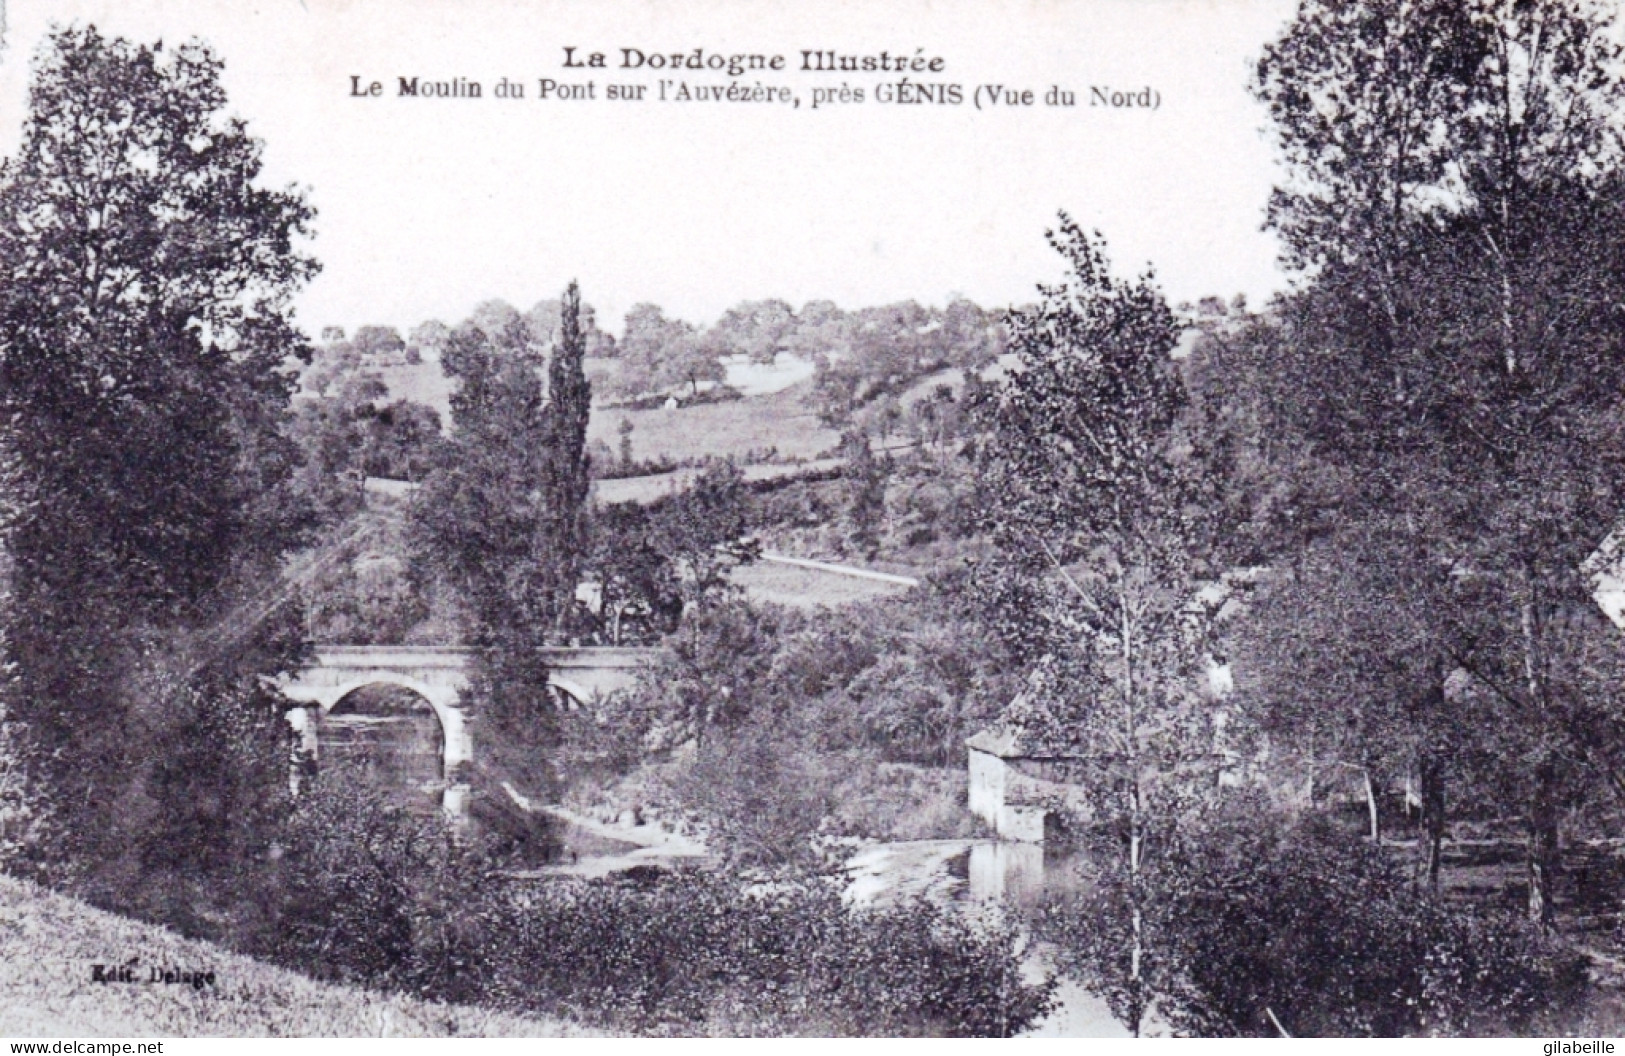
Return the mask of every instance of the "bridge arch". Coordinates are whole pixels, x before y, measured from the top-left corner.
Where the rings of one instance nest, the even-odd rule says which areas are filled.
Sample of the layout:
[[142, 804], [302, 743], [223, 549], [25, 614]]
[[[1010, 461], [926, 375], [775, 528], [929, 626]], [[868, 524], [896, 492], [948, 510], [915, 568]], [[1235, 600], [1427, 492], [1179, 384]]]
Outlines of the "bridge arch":
[[[390, 685], [409, 690], [427, 702], [439, 720], [443, 739], [443, 772], [448, 783], [444, 804], [448, 813], [460, 814], [469, 790], [457, 781], [462, 770], [472, 761], [474, 748], [463, 704], [472, 652], [465, 648], [410, 645], [388, 646], [317, 646], [311, 661], [302, 670], [285, 675], [275, 683], [292, 706], [287, 719], [300, 736], [304, 750], [315, 753], [318, 721], [346, 696], [368, 685]], [[639, 672], [663, 654], [659, 649], [604, 647], [550, 647], [543, 650], [550, 672], [549, 683], [565, 706], [582, 706], [633, 684]]]
[[324, 770], [337, 764], [345, 764], [346, 780], [358, 780], [370, 785], [390, 801], [414, 811], [426, 806], [430, 795], [443, 806], [449, 776], [445, 766], [446, 712], [436, 708], [424, 691], [401, 680], [378, 679], [338, 694], [331, 704], [310, 708], [309, 715], [316, 725], [317, 770]]
[[426, 702], [437, 719], [442, 739], [442, 775], [449, 778], [458, 764], [468, 761], [471, 755], [463, 713], [459, 705], [459, 687], [434, 684], [399, 672], [380, 671], [366, 675], [324, 690], [318, 702], [324, 715], [331, 712], [343, 700], [359, 690], [374, 686], [391, 686], [408, 690]]
[[548, 684], [561, 705], [572, 710], [578, 709], [592, 703], [598, 696], [581, 681], [561, 676], [555, 673], [550, 675]]

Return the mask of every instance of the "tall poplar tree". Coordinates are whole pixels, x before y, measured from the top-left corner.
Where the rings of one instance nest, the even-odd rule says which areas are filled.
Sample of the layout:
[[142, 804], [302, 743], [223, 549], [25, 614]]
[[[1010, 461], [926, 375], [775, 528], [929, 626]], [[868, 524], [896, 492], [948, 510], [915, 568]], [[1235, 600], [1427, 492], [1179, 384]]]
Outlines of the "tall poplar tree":
[[585, 507], [590, 488], [590, 461], [586, 448], [586, 434], [591, 408], [591, 389], [582, 364], [587, 351], [582, 322], [580, 295], [576, 282], [571, 282], [562, 300], [559, 338], [548, 361], [548, 401], [545, 413], [545, 513], [556, 556], [551, 566], [555, 628], [563, 625], [572, 607], [587, 549]]
[[1177, 428], [1188, 398], [1172, 356], [1180, 328], [1150, 275], [1128, 282], [1112, 275], [1103, 242], [1064, 216], [1049, 241], [1071, 267], [1065, 283], [1040, 287], [1040, 302], [1008, 319], [1009, 349], [1020, 361], [981, 405], [981, 466], [991, 526], [1014, 574], [1028, 576], [1047, 651], [1024, 698], [1025, 711], [1008, 717], [1056, 756], [1074, 759], [1072, 778], [1087, 791], [1101, 838], [1095, 853], [1102, 895], [1090, 931], [1094, 941], [1081, 966], [1132, 1030], [1138, 1033], [1159, 981], [1169, 973], [1154, 943], [1150, 876], [1194, 793], [1215, 788], [1215, 727], [1202, 696], [1209, 617], [1199, 595], [1211, 546], [1204, 478]]

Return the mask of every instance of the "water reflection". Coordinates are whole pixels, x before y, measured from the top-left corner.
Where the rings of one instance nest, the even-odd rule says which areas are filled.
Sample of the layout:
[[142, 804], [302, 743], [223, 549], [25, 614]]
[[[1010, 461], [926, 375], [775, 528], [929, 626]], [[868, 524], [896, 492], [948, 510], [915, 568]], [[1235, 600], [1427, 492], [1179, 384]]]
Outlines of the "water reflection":
[[972, 899], [1004, 902], [1022, 908], [1035, 907], [1044, 894], [1046, 865], [1044, 844], [995, 841], [979, 842], [969, 848], [967, 867], [968, 892]]
[[[994, 907], [1019, 919], [1047, 898], [1081, 889], [1084, 884], [1081, 854], [1068, 848], [1045, 844], [985, 840], [915, 841], [869, 846], [850, 861], [848, 897], [858, 904], [889, 904], [911, 897], [925, 897], [973, 913]], [[1074, 981], [1062, 976], [1053, 1013], [1024, 1033], [1036, 1037], [1125, 1037], [1129, 1034], [1101, 1000]], [[1055, 973], [1056, 951], [1043, 942], [1030, 942], [1023, 957], [1022, 974], [1033, 982]]]

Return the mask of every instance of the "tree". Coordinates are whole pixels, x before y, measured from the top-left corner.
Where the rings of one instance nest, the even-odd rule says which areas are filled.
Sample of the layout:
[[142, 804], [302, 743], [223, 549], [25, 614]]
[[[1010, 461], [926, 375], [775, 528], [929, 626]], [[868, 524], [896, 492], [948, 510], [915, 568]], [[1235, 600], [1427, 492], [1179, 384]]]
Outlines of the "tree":
[[728, 578], [730, 570], [759, 557], [760, 545], [748, 537], [750, 509], [741, 471], [729, 461], [709, 464], [686, 490], [650, 505], [618, 503], [598, 507], [591, 515], [590, 550], [585, 564], [589, 579], [597, 585], [596, 632], [610, 644], [621, 644], [629, 635], [651, 642], [678, 629], [680, 618], [727, 602], [737, 591]]
[[726, 374], [714, 350], [706, 347], [690, 324], [680, 320], [666, 318], [661, 309], [653, 304], [638, 304], [627, 312], [623, 336], [619, 344], [621, 371], [617, 379], [617, 387], [624, 395], [633, 396], [662, 391], [680, 385], [687, 385], [693, 395], [697, 395], [700, 381], [721, 382]]
[[634, 463], [634, 449], [632, 437], [635, 427], [629, 418], [623, 417], [617, 428], [619, 440], [618, 447], [618, 458], [620, 466], [623, 470], [630, 470]]
[[481, 330], [489, 335], [504, 334], [516, 325], [521, 327], [527, 336], [533, 337], [518, 310], [507, 302], [500, 299], [491, 299], [480, 303], [471, 313], [465, 324]]
[[857, 430], [848, 430], [842, 437], [839, 453], [844, 459], [842, 474], [846, 487], [846, 518], [851, 542], [865, 558], [872, 559], [879, 551], [886, 514], [886, 490], [891, 476], [890, 465], [874, 456], [868, 434]]
[[683, 593], [674, 561], [659, 548], [660, 541], [650, 509], [638, 503], [615, 503], [595, 507], [587, 536], [592, 544], [586, 563], [590, 579], [597, 584], [597, 633], [607, 645], [629, 644], [633, 641], [653, 642], [675, 629], [683, 609]]
[[[535, 305], [524, 315], [533, 340], [544, 347], [550, 347], [564, 341], [564, 300], [542, 300]], [[611, 358], [617, 355], [618, 350], [614, 336], [598, 328], [595, 311], [591, 305], [578, 304], [576, 309], [577, 325], [580, 331], [585, 357]]]
[[545, 412], [543, 486], [544, 511], [549, 520], [544, 529], [551, 538], [555, 556], [550, 567], [554, 610], [561, 621], [572, 606], [586, 548], [584, 515], [591, 482], [591, 468], [585, 441], [591, 406], [591, 389], [582, 367], [587, 348], [581, 319], [579, 290], [573, 281], [563, 297], [559, 339], [552, 349], [548, 364], [548, 401]]
[[1438, 884], [1450, 782], [1467, 785], [1466, 763], [1485, 742], [1481, 730], [1494, 719], [1449, 690], [1458, 641], [1438, 637], [1445, 630], [1436, 616], [1439, 606], [1461, 603], [1435, 564], [1416, 564], [1414, 547], [1403, 526], [1386, 525], [1374, 518], [1348, 524], [1342, 531], [1290, 555], [1288, 565], [1272, 572], [1252, 596], [1249, 615], [1232, 637], [1237, 687], [1244, 707], [1252, 707], [1281, 757], [1296, 753], [1306, 766], [1307, 798], [1313, 802], [1315, 786], [1334, 782], [1351, 767], [1364, 778], [1372, 842], [1380, 840], [1378, 792], [1401, 776], [1415, 777], [1425, 837], [1419, 844], [1419, 870], [1435, 888]]
[[397, 330], [393, 327], [377, 325], [366, 325], [357, 329], [351, 343], [362, 356], [370, 357], [387, 355], [404, 351], [406, 345]]
[[406, 353], [408, 362], [422, 362], [425, 352], [438, 361], [451, 331], [445, 324], [437, 320], [427, 320], [412, 329], [407, 336]]
[[438, 465], [413, 497], [411, 542], [414, 557], [435, 570], [466, 602], [474, 626], [468, 629], [477, 653], [469, 693], [477, 750], [474, 771], [466, 776], [474, 787], [471, 814], [500, 850], [529, 855], [546, 852], [551, 842], [545, 826], [533, 824], [509, 789], [531, 798], [545, 797], [553, 788], [548, 756], [557, 739], [542, 648], [558, 617], [551, 564], [556, 558], [544, 507], [547, 421], [539, 355], [518, 319], [494, 335], [466, 323], [452, 333], [443, 352], [442, 368], [460, 384], [451, 401], [453, 428]]
[[1006, 348], [1002, 313], [983, 309], [968, 299], [957, 296], [951, 299], [941, 314], [941, 325], [938, 338], [944, 360], [953, 365], [969, 371], [981, 370], [993, 364]]
[[787, 351], [811, 362], [820, 363], [840, 359], [849, 347], [851, 336], [851, 316], [831, 301], [814, 301], [806, 303], [796, 315], [797, 326], [786, 338]]
[[[226, 117], [220, 60], [201, 44], [140, 46], [78, 27], [54, 31], [36, 58], [21, 145], [0, 171], [0, 411], [17, 470], [18, 504], [9, 509], [4, 538], [13, 560], [15, 599], [8, 648], [20, 680], [17, 714], [41, 748], [41, 777], [71, 816], [60, 850], [108, 870], [126, 867], [151, 818], [194, 819], [208, 836], [241, 847], [231, 832], [256, 798], [269, 807], [276, 788], [251, 790], [235, 750], [280, 743], [280, 718], [255, 679], [287, 662], [286, 639], [273, 649], [210, 640], [209, 623], [229, 606], [231, 593], [260, 577], [305, 524], [284, 490], [298, 453], [281, 432], [294, 382], [288, 363], [311, 355], [291, 316], [289, 298], [317, 267], [295, 248], [314, 214], [298, 192], [260, 187], [261, 147], [240, 120]], [[207, 678], [208, 709], [224, 709], [216, 733], [202, 732], [187, 765], [197, 780], [218, 780], [219, 795], [188, 805], [185, 791], [160, 779], [205, 690], [194, 678]]]
[[505, 833], [516, 845], [548, 846], [548, 833], [521, 809], [507, 787], [535, 800], [551, 793], [550, 752], [556, 745], [557, 725], [543, 649], [556, 633], [573, 600], [583, 557], [583, 515], [589, 480], [584, 438], [591, 391], [581, 370], [582, 344], [575, 311], [579, 296], [573, 283], [567, 293], [563, 340], [548, 359], [517, 314], [487, 313], [509, 321], [495, 334], [465, 323], [448, 338], [441, 365], [460, 384], [452, 399], [453, 428], [438, 466], [413, 499], [413, 549], [466, 597], [476, 625], [471, 630], [479, 655], [471, 689], [477, 720], [476, 814], [489, 830]]
[[712, 357], [719, 359], [735, 355], [747, 356], [752, 362], [771, 363], [779, 352], [788, 350], [791, 337], [798, 324], [793, 308], [781, 300], [771, 299], [757, 302], [744, 302], [728, 310], [704, 335], [702, 344]]
[[742, 470], [731, 460], [709, 462], [688, 488], [657, 506], [652, 512], [656, 545], [678, 572], [685, 609], [705, 608], [726, 599], [736, 588], [729, 582], [728, 573], [734, 568], [753, 561], [760, 555], [761, 545], [750, 536], [750, 509]]
[[[1585, 990], [1585, 967], [1579, 953], [1552, 942], [1516, 915], [1419, 892], [1400, 864], [1381, 847], [1353, 842], [1318, 818], [1281, 816], [1254, 798], [1180, 841], [1157, 865], [1153, 925], [1161, 944], [1177, 953], [1151, 969], [1160, 976], [1158, 1019], [1185, 1036], [1323, 1037], [1505, 1034], [1535, 1031], [1552, 1012], [1569, 1009]], [[1042, 915], [1039, 927], [1061, 947], [1063, 967], [1100, 939], [1096, 921], [1118, 893], [1107, 888], [1071, 896]]]
[[1620, 138], [1612, 117], [1625, 97], [1611, 25], [1599, 9], [1566, 0], [1417, 4], [1370, 0], [1354, 5], [1308, 2], [1260, 63], [1258, 93], [1270, 107], [1291, 172], [1273, 200], [1271, 219], [1302, 279], [1285, 312], [1298, 336], [1279, 368], [1305, 380], [1304, 431], [1319, 457], [1348, 468], [1361, 508], [1401, 511], [1419, 553], [1473, 586], [1474, 604], [1441, 610], [1448, 635], [1472, 646], [1456, 659], [1485, 692], [1503, 701], [1505, 721], [1524, 732], [1515, 763], [1526, 775], [1531, 915], [1549, 923], [1558, 844], [1560, 754], [1573, 751], [1604, 772], [1608, 753], [1562, 725], [1549, 662], [1562, 612], [1587, 603], [1581, 565], [1624, 514], [1625, 448], [1615, 422], [1625, 362], [1617, 353], [1625, 328], [1621, 283]]
[[364, 439], [359, 456], [360, 466], [365, 475], [414, 482], [420, 482], [435, 463], [439, 447], [443, 441], [439, 413], [430, 406], [403, 399], [379, 407], [369, 404], [362, 416]]
[[299, 403], [285, 432], [299, 448], [302, 457], [292, 480], [293, 492], [319, 526], [326, 528], [356, 514], [364, 504], [365, 459], [362, 454], [368, 444], [368, 424], [374, 414], [375, 403], [387, 395], [387, 388], [375, 374], [344, 373], [331, 382], [319, 377], [317, 395]]
[[1112, 276], [1102, 239], [1086, 234], [1065, 214], [1048, 239], [1072, 271], [1061, 285], [1040, 287], [1040, 303], [1010, 318], [1011, 350], [1021, 362], [980, 406], [985, 437], [980, 449], [992, 530], [1014, 571], [1034, 577], [1048, 645], [1020, 711], [1008, 717], [1076, 763], [1076, 780], [1087, 790], [1103, 838], [1098, 860], [1123, 893], [1114, 920], [1100, 922], [1119, 936], [1115, 956], [1100, 964], [1094, 981], [1132, 1030], [1138, 1031], [1151, 998], [1145, 873], [1199, 790], [1216, 788], [1215, 731], [1198, 690], [1206, 657], [1208, 618], [1198, 593], [1210, 544], [1205, 531], [1201, 467], [1178, 449], [1176, 428], [1187, 398], [1172, 357], [1179, 327], [1149, 275], [1130, 283]]
[[[834, 426], [847, 424], [861, 407], [879, 398], [895, 398], [922, 376], [951, 366], [973, 374], [992, 364], [1005, 349], [1002, 321], [964, 298], [955, 297], [945, 309], [925, 308], [912, 301], [868, 308], [846, 315], [829, 302], [813, 302], [804, 308], [799, 327], [791, 338], [789, 347], [819, 364], [814, 380], [815, 398], [821, 419]], [[895, 406], [889, 416], [896, 419]]]

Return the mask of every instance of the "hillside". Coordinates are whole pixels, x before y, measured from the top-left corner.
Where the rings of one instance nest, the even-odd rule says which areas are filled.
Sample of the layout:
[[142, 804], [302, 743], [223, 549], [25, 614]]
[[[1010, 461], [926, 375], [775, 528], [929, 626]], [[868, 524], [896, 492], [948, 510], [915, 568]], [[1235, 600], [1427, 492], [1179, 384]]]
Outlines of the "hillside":
[[[839, 441], [839, 433], [822, 424], [805, 401], [811, 383], [804, 378], [784, 387], [734, 400], [672, 409], [657, 408], [637, 410], [596, 404], [592, 409], [588, 435], [590, 441], [601, 441], [613, 451], [620, 452], [620, 426], [623, 420], [632, 422], [634, 456], [639, 459], [701, 459], [708, 456], [744, 458], [747, 454], [775, 448], [783, 458], [813, 459], [830, 451]], [[434, 407], [444, 423], [449, 423], [452, 382], [442, 374], [437, 360], [414, 364], [370, 365], [365, 369], [377, 375], [389, 389], [389, 400], [404, 399]], [[612, 361], [589, 361], [589, 372], [601, 385]], [[798, 377], [793, 370], [783, 369], [778, 372], [786, 378]]]
[[[431, 1004], [402, 997], [316, 982], [297, 974], [99, 910], [10, 877], [0, 876], [0, 1037], [283, 1036], [556, 1036], [585, 1033], [566, 1024], [503, 1014], [477, 1008]], [[146, 980], [149, 966], [215, 973], [216, 985], [203, 987], [158, 983], [92, 983], [93, 964], [121, 964], [139, 957], [133, 976]]]
[[811, 383], [802, 382], [768, 395], [671, 409], [635, 410], [594, 406], [588, 432], [589, 441], [598, 439], [617, 452], [621, 420], [631, 421], [633, 454], [638, 459], [668, 458], [677, 460], [710, 456], [741, 458], [750, 452], [776, 448], [782, 458], [812, 459], [828, 452], [839, 443], [839, 433], [822, 424], [804, 399]]

